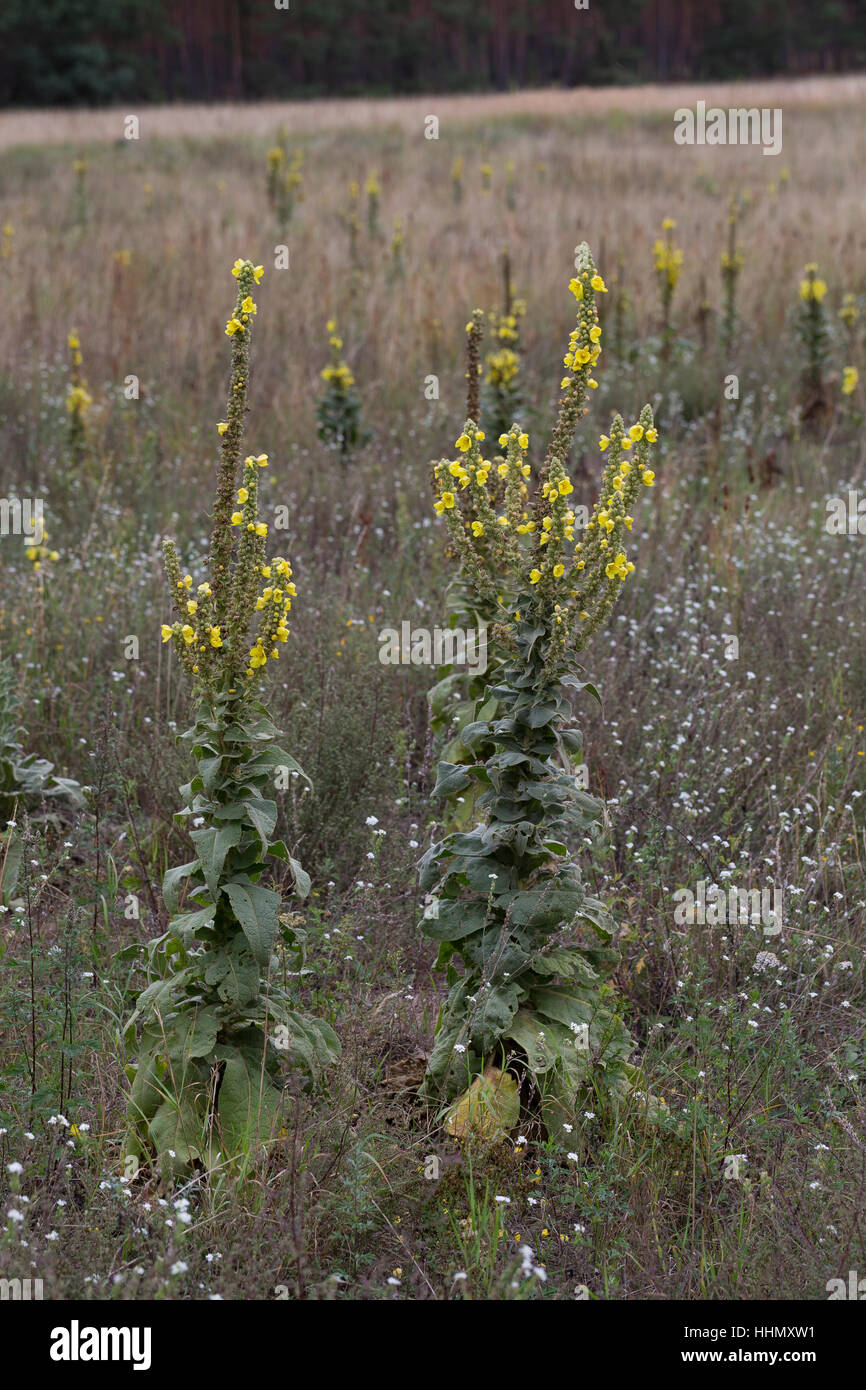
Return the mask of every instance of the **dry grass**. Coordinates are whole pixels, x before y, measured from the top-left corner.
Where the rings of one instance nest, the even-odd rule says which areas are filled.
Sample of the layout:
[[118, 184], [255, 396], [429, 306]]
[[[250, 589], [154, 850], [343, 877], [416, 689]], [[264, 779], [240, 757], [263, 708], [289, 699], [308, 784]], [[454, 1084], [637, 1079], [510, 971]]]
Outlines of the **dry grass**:
[[631, 87], [535, 90], [487, 95], [434, 96], [376, 99], [322, 99], [305, 102], [263, 102], [254, 104], [172, 105], [139, 108], [135, 105], [97, 111], [67, 110], [15, 111], [0, 114], [0, 148], [68, 142], [98, 142], [121, 138], [125, 114], [138, 112], [146, 136], [163, 138], [270, 137], [283, 122], [293, 135], [393, 126], [407, 132], [420, 130], [428, 113], [438, 114], [442, 123], [464, 124], [526, 116], [552, 120], [604, 116], [615, 110], [637, 115], [671, 111], [702, 99], [710, 106], [778, 106], [786, 110], [847, 105], [862, 106], [866, 95], [866, 78], [856, 75], [841, 77], [817, 77], [725, 83], [653, 84]]

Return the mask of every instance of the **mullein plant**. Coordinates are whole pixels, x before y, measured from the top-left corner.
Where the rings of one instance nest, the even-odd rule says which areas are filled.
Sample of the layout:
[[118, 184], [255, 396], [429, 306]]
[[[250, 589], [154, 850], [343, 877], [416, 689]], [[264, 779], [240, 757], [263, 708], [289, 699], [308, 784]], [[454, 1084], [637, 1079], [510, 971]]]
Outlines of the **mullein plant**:
[[454, 204], [460, 204], [463, 197], [463, 184], [464, 164], [461, 156], [456, 156], [453, 162], [451, 172], [452, 193]]
[[655, 272], [660, 295], [662, 326], [662, 352], [665, 357], [669, 356], [672, 340], [671, 311], [676, 287], [682, 272], [683, 252], [674, 242], [673, 234], [676, 224], [673, 219], [665, 218], [662, 224], [662, 237], [655, 241], [653, 249]]
[[721, 323], [721, 342], [724, 350], [729, 350], [734, 344], [737, 328], [737, 317], [736, 298], [738, 281], [744, 262], [744, 257], [737, 247], [738, 221], [742, 210], [740, 202], [736, 197], [732, 197], [729, 207], [728, 222], [727, 245], [721, 256], [722, 297], [723, 303]]
[[390, 251], [389, 276], [389, 281], [402, 280], [405, 276], [404, 235], [402, 218], [398, 215], [394, 220]]
[[493, 311], [489, 318], [490, 333], [495, 345], [485, 358], [481, 413], [482, 423], [496, 438], [513, 423], [522, 419], [523, 409], [520, 381], [520, 321], [526, 311], [525, 300], [518, 299], [506, 305], [504, 312]]
[[486, 608], [497, 615], [493, 638], [506, 655], [476, 719], [461, 732], [472, 764], [440, 763], [435, 794], [452, 796], [477, 785], [483, 819], [469, 831], [446, 834], [420, 861], [420, 886], [429, 897], [420, 929], [439, 944], [437, 967], [446, 971], [451, 991], [441, 1009], [422, 1093], [431, 1101], [451, 1101], [450, 1121], [484, 1083], [493, 1106], [504, 1073], [522, 1081], [524, 1098], [540, 1098], [543, 1124], [552, 1138], [563, 1139], [581, 1105], [604, 1094], [622, 1098], [632, 1090], [637, 1074], [628, 1061], [633, 1045], [604, 977], [620, 958], [610, 944], [615, 925], [600, 901], [588, 893], [567, 843], [595, 832], [603, 817], [602, 805], [579, 786], [572, 767], [582, 748], [571, 705], [572, 693], [596, 691], [579, 677], [579, 656], [607, 620], [633, 565], [625, 551], [635, 500], [654, 480], [649, 457], [657, 436], [649, 404], [629, 429], [617, 415], [599, 445], [606, 458], [600, 492], [583, 539], [577, 539], [567, 458], [601, 350], [596, 296], [607, 291], [586, 244], [579, 247], [571, 289], [577, 302], [577, 323], [569, 342], [560, 408], [534, 499], [528, 496], [525, 459], [528, 440], [516, 424], [500, 442], [505, 454], [500, 466], [485, 459], [483, 433], [470, 418], [457, 441], [458, 459], [438, 462], [436, 513], [443, 517], [465, 576]]
[[86, 381], [83, 375], [83, 356], [80, 339], [77, 332], [74, 330], [69, 333], [67, 342], [70, 353], [70, 378], [67, 386], [66, 405], [68, 416], [68, 446], [73, 465], [77, 470], [85, 459], [87, 447], [87, 418], [93, 403], [93, 399], [88, 390]]
[[827, 283], [818, 276], [817, 263], [808, 263], [804, 270], [804, 276], [799, 286], [800, 309], [797, 327], [805, 358], [803, 373], [803, 385], [813, 404], [823, 399], [823, 375], [829, 352], [830, 337], [824, 300], [827, 290]]
[[839, 319], [843, 326], [843, 331], [845, 342], [846, 355], [853, 358], [858, 351], [858, 334], [857, 329], [860, 313], [856, 295], [851, 292], [844, 294], [842, 304], [838, 313]]
[[280, 736], [259, 696], [263, 668], [276, 659], [289, 636], [288, 615], [296, 591], [287, 559], [267, 557], [267, 524], [258, 519], [259, 481], [268, 455], [241, 456], [250, 362], [250, 339], [257, 308], [253, 296], [263, 268], [238, 258], [232, 271], [238, 283], [236, 305], [226, 327], [232, 350], [231, 382], [225, 419], [216, 426], [222, 440], [214, 503], [208, 578], [197, 585], [181, 568], [173, 541], [162, 545], [175, 618], [161, 629], [190, 680], [196, 705], [195, 723], [182, 737], [191, 750], [197, 772], [181, 792], [187, 801], [177, 820], [192, 824], [193, 859], [165, 874], [162, 894], [171, 917], [166, 931], [146, 946], [148, 981], [124, 1030], [126, 1044], [138, 1057], [127, 1069], [131, 1084], [126, 1142], [127, 1172], [135, 1172], [141, 1160], [178, 1173], [235, 1160], [273, 1137], [286, 1078], [285, 1062], [309, 1085], [338, 1055], [338, 1041], [327, 1024], [297, 1011], [283, 982], [288, 964], [301, 961], [303, 936], [295, 914], [284, 912], [281, 893], [266, 884], [273, 861], [287, 866], [297, 896], [307, 896], [311, 881], [284, 842], [273, 839], [278, 813], [271, 789], [302, 773], [294, 759], [278, 745]]
[[271, 208], [276, 212], [280, 185], [285, 159], [285, 150], [278, 142], [267, 151], [267, 170], [266, 185], [268, 201]]
[[74, 159], [72, 167], [75, 180], [73, 199], [73, 221], [80, 226], [87, 222], [88, 208], [86, 183], [89, 164], [85, 158]]
[[376, 174], [372, 172], [367, 179], [365, 187], [367, 202], [367, 231], [371, 239], [377, 239], [381, 238], [380, 211], [381, 187]]
[[343, 340], [339, 335], [336, 320], [330, 319], [327, 324], [331, 362], [320, 372], [326, 387], [316, 404], [317, 430], [319, 439], [339, 455], [343, 464], [347, 463], [351, 453], [368, 442], [371, 434], [362, 427], [361, 414], [361, 401], [351, 369], [342, 357]]
[[358, 208], [360, 193], [360, 188], [357, 180], [351, 180], [348, 187], [349, 201], [348, 209], [343, 218], [349, 236], [349, 252], [350, 264], [357, 268], [359, 260], [358, 251], [360, 228], [360, 222]]
[[296, 203], [303, 200], [303, 151], [299, 150], [293, 154], [289, 167], [279, 182], [277, 193], [277, 216], [278, 230], [281, 237], [285, 236], [294, 215]]

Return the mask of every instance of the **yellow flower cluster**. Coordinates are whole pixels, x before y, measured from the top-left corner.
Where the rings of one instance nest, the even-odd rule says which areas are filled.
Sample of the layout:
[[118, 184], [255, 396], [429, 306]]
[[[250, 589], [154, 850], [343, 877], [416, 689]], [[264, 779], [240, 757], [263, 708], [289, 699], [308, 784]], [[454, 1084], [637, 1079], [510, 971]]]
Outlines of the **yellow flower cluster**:
[[653, 249], [655, 269], [659, 280], [668, 284], [670, 291], [674, 289], [682, 273], [683, 259], [683, 250], [674, 244], [671, 233], [676, 224], [670, 219], [666, 219], [663, 223], [663, 229], [666, 234], [664, 238], [655, 240]]
[[578, 324], [571, 334], [564, 362], [571, 374], [561, 383], [566, 392], [534, 501], [529, 503], [530, 468], [524, 459], [530, 438], [515, 425], [498, 439], [506, 457], [491, 460], [481, 456], [485, 435], [470, 419], [456, 442], [457, 460], [442, 459], [432, 467], [437, 491], [433, 509], [443, 516], [467, 577], [501, 623], [517, 622], [529, 603], [556, 635], [551, 649], [553, 662], [569, 647], [578, 651], [600, 625], [635, 566], [628, 558], [623, 543], [633, 524], [632, 507], [642, 486], [653, 487], [656, 477], [648, 465], [650, 448], [658, 439], [650, 406], [645, 406], [638, 421], [627, 429], [618, 415], [598, 443], [607, 457], [598, 500], [582, 534], [587, 512], [580, 521], [573, 500], [574, 484], [563, 463], [571, 447], [575, 422], [583, 412], [587, 389], [597, 384], [589, 377], [601, 352], [601, 336], [594, 296], [607, 290], [586, 246], [579, 248], [578, 273], [569, 284], [578, 306]]
[[[212, 591], [210, 583], [204, 582], [196, 587], [197, 598], [192, 598], [193, 579], [190, 573], [176, 580], [175, 606], [187, 619], [195, 618], [196, 627], [188, 621], [178, 621], [171, 625], [164, 624], [160, 627], [163, 643], [175, 638], [186, 648], [192, 648], [198, 653], [223, 647], [222, 626], [213, 622]], [[191, 668], [198, 673], [198, 667], [196, 663]]]
[[71, 380], [67, 388], [66, 407], [71, 419], [73, 429], [79, 429], [79, 433], [83, 439], [83, 425], [88, 412], [93, 403], [93, 399], [80, 372], [83, 361], [80, 339], [74, 330], [69, 333], [67, 341], [70, 350], [72, 367]]
[[843, 298], [843, 302], [839, 312], [839, 317], [844, 323], [849, 328], [853, 327], [859, 316], [859, 309], [856, 302], [856, 296], [852, 293], [846, 293]]
[[331, 363], [322, 370], [320, 375], [329, 385], [333, 385], [337, 391], [346, 391], [355, 384], [355, 378], [348, 364], [340, 358], [340, 354], [344, 343], [338, 333], [336, 320], [330, 319], [326, 325], [329, 336], [329, 344], [331, 351]]
[[92, 404], [94, 400], [85, 387], [80, 385], [76, 385], [68, 387], [66, 402], [66, 407], [70, 415], [80, 419], [84, 417]]
[[859, 380], [859, 374], [856, 366], [847, 366], [843, 368], [843, 377], [841, 390], [844, 395], [851, 395], [856, 390]]
[[48, 547], [48, 534], [43, 528], [41, 543], [37, 544], [27, 544], [25, 552], [27, 559], [32, 563], [34, 573], [40, 572], [43, 563], [47, 561], [54, 562], [59, 559], [59, 553], [55, 550]]
[[486, 379], [489, 385], [496, 387], [509, 385], [516, 378], [519, 368], [519, 360], [516, 353], [511, 348], [503, 348], [498, 351], [488, 355], [486, 361], [487, 372]]
[[821, 303], [827, 291], [827, 285], [825, 281], [817, 277], [817, 263], [810, 263], [805, 268], [805, 278], [801, 281], [799, 290], [800, 296], [805, 302], [814, 301]]
[[[228, 320], [225, 331], [226, 335], [232, 337], [236, 333], [245, 331], [251, 317], [257, 313], [257, 306], [249, 294], [241, 302], [239, 308], [240, 317], [237, 312]], [[255, 271], [261, 272], [263, 268], [258, 266]]]
[[269, 579], [274, 575], [285, 581], [281, 586], [267, 585], [256, 599], [255, 609], [264, 613], [257, 640], [250, 650], [246, 675], [251, 676], [270, 659], [276, 659], [279, 655], [278, 643], [287, 641], [290, 631], [287, 621], [292, 599], [297, 593], [296, 587], [291, 580], [292, 570], [288, 562], [280, 557], [261, 568], [262, 576]]

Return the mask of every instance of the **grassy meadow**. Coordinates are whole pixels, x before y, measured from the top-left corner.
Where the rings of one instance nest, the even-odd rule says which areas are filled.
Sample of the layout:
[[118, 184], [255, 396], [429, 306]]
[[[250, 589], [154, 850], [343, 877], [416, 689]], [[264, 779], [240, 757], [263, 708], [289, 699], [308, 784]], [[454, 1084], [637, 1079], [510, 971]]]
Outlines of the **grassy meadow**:
[[[14, 890], [0, 883], [0, 1274], [39, 1278], [54, 1299], [826, 1299], [827, 1281], [866, 1267], [862, 1201], [866, 1182], [866, 650], [864, 537], [827, 531], [827, 499], [865, 488], [866, 256], [863, 180], [866, 141], [854, 80], [751, 85], [745, 100], [784, 109], [783, 151], [675, 146], [672, 110], [722, 89], [460, 98], [140, 113], [140, 139], [123, 139], [123, 112], [0, 116], [0, 420], [4, 498], [43, 498], [48, 553], [35, 568], [21, 535], [0, 536], [0, 654], [20, 699], [21, 744], [87, 789], [82, 809], [7, 808], [24, 845]], [[618, 924], [615, 993], [653, 1091], [684, 1125], [651, 1129], [600, 1103], [577, 1118], [589, 1158], [576, 1163], [532, 1126], [498, 1142], [458, 1144], [416, 1096], [445, 987], [419, 923], [418, 859], [438, 834], [433, 788], [444, 735], [432, 727], [427, 696], [437, 671], [379, 662], [381, 629], [445, 624], [455, 563], [431, 503], [430, 460], [452, 455], [466, 415], [465, 326], [474, 308], [502, 309], [504, 252], [522, 300], [520, 381], [531, 464], [543, 460], [575, 308], [567, 285], [583, 239], [607, 281], [598, 387], [571, 451], [577, 501], [592, 506], [602, 462], [597, 442], [615, 410], [632, 420], [649, 400], [657, 419], [656, 484], [635, 510], [632, 580], [585, 662], [604, 703], [579, 702], [590, 790], [606, 799], [608, 833], [573, 850]], [[264, 517], [281, 516], [298, 591], [289, 643], [269, 682], [271, 711], [313, 787], [284, 794], [279, 826], [313, 880], [300, 912], [309, 939], [297, 995], [340, 1035], [343, 1059], [314, 1090], [289, 1082], [280, 1135], [245, 1168], [182, 1184], [125, 1179], [120, 1156], [127, 1088], [119, 1031], [143, 979], [134, 947], [165, 929], [162, 874], [189, 857], [178, 788], [192, 773], [176, 734], [190, 722], [188, 681], [159, 634], [170, 608], [159, 543], [170, 534], [193, 576], [203, 566], [227, 381], [236, 256], [264, 265], [252, 348], [247, 443], [271, 456], [262, 481]], [[784, 890], [784, 930], [770, 940], [749, 924], [680, 925], [674, 893], [702, 882]], [[316, 436], [331, 318], [356, 382], [367, 441], [344, 458]], [[800, 287], [806, 263], [818, 263], [828, 334], [819, 390], [804, 386]], [[283, 228], [267, 195], [267, 155], [283, 124], [302, 177]], [[730, 198], [739, 197], [737, 328], [723, 346], [721, 272]], [[664, 334], [653, 246], [667, 217], [684, 259]], [[90, 396], [82, 441], [73, 439], [66, 394], [77, 370]], [[372, 227], [367, 183], [372, 174], [381, 188]], [[438, 140], [424, 138], [428, 115], [439, 114]], [[847, 294], [859, 316], [839, 318]]]

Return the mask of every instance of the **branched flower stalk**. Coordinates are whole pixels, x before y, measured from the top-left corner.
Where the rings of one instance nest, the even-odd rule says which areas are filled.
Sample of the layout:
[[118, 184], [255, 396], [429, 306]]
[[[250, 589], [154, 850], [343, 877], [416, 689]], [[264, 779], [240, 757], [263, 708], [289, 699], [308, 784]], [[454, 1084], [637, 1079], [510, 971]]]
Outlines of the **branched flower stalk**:
[[195, 724], [182, 735], [196, 763], [196, 775], [180, 791], [187, 801], [177, 820], [192, 824], [193, 859], [165, 874], [162, 893], [171, 917], [167, 930], [146, 947], [148, 982], [124, 1031], [126, 1044], [138, 1057], [127, 1069], [131, 1082], [125, 1151], [133, 1172], [141, 1159], [177, 1173], [236, 1159], [272, 1138], [284, 1083], [284, 1058], [309, 1081], [338, 1056], [338, 1042], [328, 1024], [297, 1012], [280, 977], [288, 958], [301, 959], [303, 935], [294, 916], [283, 911], [281, 893], [265, 884], [271, 860], [286, 864], [299, 897], [309, 893], [309, 878], [284, 842], [272, 839], [279, 814], [272, 792], [303, 772], [279, 743], [280, 734], [259, 698], [260, 675], [289, 636], [288, 615], [296, 591], [287, 559], [266, 557], [267, 526], [258, 515], [259, 476], [269, 461], [264, 453], [241, 460], [249, 369], [249, 345], [257, 306], [252, 296], [263, 269], [239, 258], [232, 269], [238, 284], [236, 304], [225, 330], [232, 343], [231, 381], [225, 419], [216, 426], [223, 442], [216, 484], [208, 578], [195, 587], [192, 575], [183, 573], [172, 540], [163, 545], [175, 619], [161, 629], [190, 678], [196, 703]]
[[[578, 657], [608, 617], [633, 566], [625, 549], [640, 488], [654, 484], [649, 455], [657, 436], [648, 404], [628, 430], [618, 415], [599, 442], [606, 459], [601, 488], [584, 537], [577, 540], [566, 461], [576, 423], [584, 413], [601, 347], [596, 296], [607, 291], [586, 244], [579, 248], [571, 289], [577, 302], [577, 323], [569, 342], [558, 417], [534, 500], [528, 497], [524, 458], [528, 439], [515, 424], [501, 440], [505, 458], [495, 467], [483, 457], [484, 435], [470, 418], [456, 444], [461, 457], [436, 464], [437, 511], [445, 520], [464, 575], [485, 608], [497, 614], [496, 635], [508, 655], [482, 698], [482, 710], [461, 732], [471, 763], [440, 762], [435, 793], [449, 796], [477, 786], [483, 820], [467, 831], [451, 833], [432, 846], [421, 861], [421, 887], [429, 896], [421, 931], [441, 943], [437, 966], [447, 971], [451, 990], [441, 1010], [423, 1091], [433, 1101], [477, 1093], [479, 1076], [507, 1073], [530, 1082], [549, 1133], [559, 1138], [588, 1089], [620, 1096], [631, 1089], [635, 1073], [627, 1061], [633, 1045], [603, 978], [619, 957], [610, 947], [613, 925], [602, 903], [587, 892], [568, 842], [593, 831], [602, 819], [602, 805], [578, 786], [571, 763], [581, 750], [581, 735], [573, 723], [571, 692], [595, 689], [578, 678]], [[586, 928], [594, 935], [590, 943], [579, 936]]]

